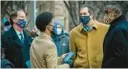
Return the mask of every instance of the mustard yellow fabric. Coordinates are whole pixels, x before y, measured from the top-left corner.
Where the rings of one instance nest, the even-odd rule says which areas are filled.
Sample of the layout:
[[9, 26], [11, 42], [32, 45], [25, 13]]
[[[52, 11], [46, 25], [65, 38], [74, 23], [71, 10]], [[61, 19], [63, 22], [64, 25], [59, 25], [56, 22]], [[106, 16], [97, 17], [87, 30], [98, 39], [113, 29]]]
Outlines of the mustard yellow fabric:
[[103, 53], [103, 44], [104, 38], [108, 30], [109, 26], [105, 24], [101, 23], [97, 22], [99, 21], [94, 21], [93, 29], [89, 32], [85, 32], [83, 29], [83, 25], [81, 24], [74, 28], [70, 31], [70, 46], [71, 52], [72, 50], [75, 54], [74, 57], [73, 61], [74, 59], [74, 67], [77, 68], [100, 68], [102, 63]]

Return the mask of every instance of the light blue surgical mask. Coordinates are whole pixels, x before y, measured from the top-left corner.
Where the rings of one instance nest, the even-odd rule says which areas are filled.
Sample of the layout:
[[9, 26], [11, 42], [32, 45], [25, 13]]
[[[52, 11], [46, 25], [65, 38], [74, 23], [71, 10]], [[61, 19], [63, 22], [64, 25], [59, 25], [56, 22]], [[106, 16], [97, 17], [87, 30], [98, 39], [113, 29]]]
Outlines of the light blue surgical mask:
[[60, 28], [55, 29], [57, 30], [56, 34], [59, 35], [62, 33], [62, 29]]
[[55, 24], [54, 22], [53, 31], [56, 35], [61, 35], [62, 33], [62, 28], [59, 27], [58, 29], [58, 24], [60, 27], [60, 24], [56, 22]]

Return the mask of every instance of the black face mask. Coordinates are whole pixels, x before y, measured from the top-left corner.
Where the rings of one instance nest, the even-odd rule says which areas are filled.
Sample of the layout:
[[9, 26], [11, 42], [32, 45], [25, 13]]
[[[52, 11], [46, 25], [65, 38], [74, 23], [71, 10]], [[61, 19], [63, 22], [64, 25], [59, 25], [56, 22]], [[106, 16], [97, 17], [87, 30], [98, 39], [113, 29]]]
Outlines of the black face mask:
[[55, 32], [53, 31], [51, 31], [51, 35], [55, 35]]
[[90, 20], [90, 16], [80, 16], [80, 20], [83, 24], [84, 25], [88, 24]]
[[51, 33], [51, 36], [56, 34], [54, 32], [53, 30], [52, 28], [51, 30], [49, 26], [48, 28]]

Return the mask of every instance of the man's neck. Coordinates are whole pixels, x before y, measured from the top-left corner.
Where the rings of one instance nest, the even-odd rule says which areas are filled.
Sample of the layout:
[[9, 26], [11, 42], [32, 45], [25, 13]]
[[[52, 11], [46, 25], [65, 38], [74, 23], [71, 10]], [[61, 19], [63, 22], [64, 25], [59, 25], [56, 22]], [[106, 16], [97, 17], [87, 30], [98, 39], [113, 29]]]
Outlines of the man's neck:
[[51, 37], [51, 32], [47, 31], [44, 32]]
[[16, 31], [21, 32], [24, 30], [18, 26], [19, 25], [13, 24], [13, 27]]

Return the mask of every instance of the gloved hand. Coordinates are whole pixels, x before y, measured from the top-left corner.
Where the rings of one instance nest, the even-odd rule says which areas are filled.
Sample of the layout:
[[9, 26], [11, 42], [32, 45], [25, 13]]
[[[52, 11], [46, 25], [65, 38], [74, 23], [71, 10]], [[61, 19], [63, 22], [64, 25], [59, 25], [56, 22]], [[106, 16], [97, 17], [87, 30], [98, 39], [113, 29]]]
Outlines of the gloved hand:
[[67, 54], [63, 60], [62, 61], [63, 65], [65, 63], [70, 65], [74, 62], [73, 61], [71, 58], [73, 57], [74, 53], [72, 52], [71, 52], [67, 53]]

